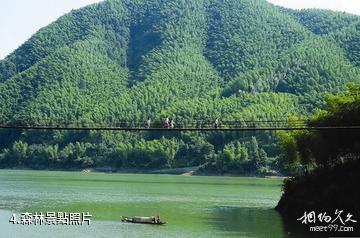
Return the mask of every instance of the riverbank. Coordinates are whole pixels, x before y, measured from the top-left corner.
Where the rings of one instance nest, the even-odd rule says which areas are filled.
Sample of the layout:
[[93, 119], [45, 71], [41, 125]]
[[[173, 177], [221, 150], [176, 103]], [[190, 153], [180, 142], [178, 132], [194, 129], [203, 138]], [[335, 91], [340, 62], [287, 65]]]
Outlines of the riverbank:
[[354, 161], [342, 164], [329, 169], [318, 170], [311, 174], [299, 177], [292, 178], [285, 181], [283, 186], [284, 192], [276, 208], [284, 217], [301, 217], [305, 211], [328, 212], [332, 214], [338, 209], [354, 214], [358, 219], [360, 216], [360, 194], [359, 190], [360, 176], [360, 161]]
[[[314, 237], [315, 233], [309, 231], [309, 226], [316, 226], [327, 225], [337, 227], [336, 229], [341, 226], [350, 227], [351, 232], [344, 231], [331, 229], [315, 232], [320, 237], [327, 237], [331, 236], [338, 237], [352, 237], [360, 235], [360, 226], [358, 222], [360, 221], [360, 194], [359, 190], [360, 176], [360, 161], [353, 161], [325, 170], [319, 170], [309, 175], [288, 179], [284, 181], [283, 188], [284, 192], [275, 209], [282, 215], [286, 229], [294, 233], [300, 233], [307, 237]], [[344, 224], [340, 221], [333, 223], [324, 223], [321, 219], [327, 216], [334, 220], [340, 211]], [[306, 219], [311, 219], [312, 223], [308, 220], [305, 225], [299, 219], [304, 216], [305, 212], [310, 215]], [[348, 214], [352, 215], [352, 219], [357, 221], [357, 223], [345, 222], [348, 217]]]
[[16, 170], [43, 171], [66, 172], [73, 172], [94, 173], [103, 173], [126, 174], [142, 174], [167, 175], [188, 176], [221, 177], [252, 177], [256, 178], [279, 179], [285, 179], [290, 177], [282, 176], [272, 176], [253, 174], [236, 174], [228, 173], [222, 174], [203, 171], [199, 169], [201, 167], [197, 166], [198, 167], [190, 167], [169, 169], [153, 170], [129, 169], [119, 169], [111, 167], [90, 168], [82, 169], [69, 169], [65, 170], [59, 169], [35, 169], [23, 167], [1, 168], [3, 170]]

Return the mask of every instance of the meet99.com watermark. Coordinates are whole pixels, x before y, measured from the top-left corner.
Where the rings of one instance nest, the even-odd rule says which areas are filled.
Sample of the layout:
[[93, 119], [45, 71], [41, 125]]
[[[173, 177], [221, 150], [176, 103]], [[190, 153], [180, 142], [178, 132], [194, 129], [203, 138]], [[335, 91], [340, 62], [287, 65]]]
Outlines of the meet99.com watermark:
[[334, 213], [332, 214], [325, 212], [316, 213], [314, 210], [309, 212], [305, 211], [303, 216], [302, 216], [296, 220], [301, 221], [301, 224], [308, 225], [308, 232], [329, 232], [333, 233], [340, 232], [354, 232], [355, 230], [354, 226], [358, 223], [353, 214], [343, 211], [345, 210], [336, 209]]
[[89, 212], [77, 212], [73, 213], [61, 212], [38, 212], [32, 213], [26, 212], [18, 215], [13, 213], [9, 221], [10, 223], [20, 225], [49, 225], [47, 226], [56, 225], [68, 225], [68, 226], [72, 225], [79, 226], [86, 225], [90, 225], [92, 216]]

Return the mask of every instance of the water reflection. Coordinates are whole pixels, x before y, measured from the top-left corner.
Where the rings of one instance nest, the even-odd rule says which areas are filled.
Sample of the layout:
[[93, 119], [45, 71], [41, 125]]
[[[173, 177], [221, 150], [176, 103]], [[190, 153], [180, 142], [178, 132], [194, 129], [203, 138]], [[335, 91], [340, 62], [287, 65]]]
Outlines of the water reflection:
[[314, 225], [306, 224], [308, 225], [303, 224], [295, 218], [285, 218], [284, 216], [283, 220], [284, 228], [291, 235], [288, 237], [295, 238], [301, 237], [318, 238], [339, 237], [360, 237], [359, 228], [354, 226], [354, 231], [352, 232], [345, 232], [333, 231], [319, 232], [321, 231], [314, 232], [310, 232], [309, 229], [310, 226], [320, 226], [325, 224], [319, 224], [319, 223]]
[[284, 229], [283, 222], [281, 217], [274, 209], [252, 208], [233, 207], [221, 206], [213, 207], [213, 216], [207, 220], [213, 227], [231, 236], [238, 237], [288, 237], [287, 233]]
[[205, 219], [206, 221], [212, 228], [217, 230], [223, 234], [230, 237], [260, 237], [272, 238], [270, 237], [278, 238], [282, 237], [293, 238], [305, 238], [309, 237], [314, 238], [320, 237], [319, 238], [332, 236], [335, 237], [354, 235], [356, 233], [342, 234], [340, 233], [336, 234], [313, 232], [312, 233], [308, 231], [308, 226], [303, 225], [295, 218], [291, 219], [282, 217], [278, 212], [271, 208], [266, 209], [264, 208], [240, 207], [219, 206], [211, 207], [211, 217]]

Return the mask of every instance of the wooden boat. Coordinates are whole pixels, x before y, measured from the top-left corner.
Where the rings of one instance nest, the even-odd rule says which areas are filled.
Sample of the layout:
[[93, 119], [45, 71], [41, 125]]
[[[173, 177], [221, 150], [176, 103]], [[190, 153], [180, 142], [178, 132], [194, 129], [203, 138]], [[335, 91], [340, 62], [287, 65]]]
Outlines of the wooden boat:
[[167, 222], [162, 221], [153, 216], [154, 217], [123, 217], [125, 216], [121, 217], [121, 221], [123, 222], [132, 223], [146, 224], [157, 225], [163, 225], [167, 223]]

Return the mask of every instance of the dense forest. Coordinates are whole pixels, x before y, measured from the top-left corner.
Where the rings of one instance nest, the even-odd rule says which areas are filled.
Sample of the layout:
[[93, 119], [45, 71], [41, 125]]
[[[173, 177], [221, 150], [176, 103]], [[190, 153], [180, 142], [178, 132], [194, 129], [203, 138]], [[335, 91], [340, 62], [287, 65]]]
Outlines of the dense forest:
[[[173, 118], [175, 122], [188, 123], [200, 120], [212, 122], [216, 117], [223, 121], [271, 120], [283, 120], [295, 115], [305, 117], [317, 108], [324, 108], [326, 95], [343, 92], [349, 83], [360, 82], [360, 17], [343, 13], [319, 10], [295, 11], [274, 6], [263, 0], [135, 0], [108, 0], [69, 13], [39, 31], [15, 51], [0, 61], [0, 122], [29, 125], [36, 124], [59, 125], [70, 124], [93, 125], [113, 125], [125, 121], [138, 123], [150, 118], [154, 121], [162, 121], [167, 117]], [[37, 169], [73, 169], [111, 167], [117, 169], [154, 169], [201, 166], [203, 170], [215, 173], [270, 174], [299, 173], [305, 165], [281, 160], [280, 149], [277, 145], [277, 134], [272, 132], [209, 132], [205, 133], [187, 132], [101, 132], [27, 131], [2, 129], [0, 133], [0, 168], [26, 167]]]
[[321, 168], [327, 169], [359, 158], [360, 153], [359, 132], [357, 128], [360, 116], [360, 85], [350, 84], [348, 90], [339, 95], [334, 95], [326, 97], [326, 107], [322, 110], [316, 110], [310, 118], [309, 125], [314, 127], [316, 126], [320, 127], [335, 126], [341, 128], [334, 130], [302, 131], [283, 132], [279, 133], [279, 144], [282, 157], [292, 163], [299, 163], [304, 169], [304, 173], [309, 173], [316, 169]]
[[[359, 168], [360, 170], [360, 128], [354, 126], [359, 126], [360, 112], [360, 85], [349, 85], [349, 89], [340, 95], [330, 96], [326, 99], [326, 107], [322, 110], [317, 110], [311, 117], [309, 124], [312, 126], [331, 126], [336, 125], [341, 128], [331, 130], [305, 131], [295, 131], [281, 134], [279, 142], [281, 150], [281, 157], [302, 168], [302, 175], [285, 180], [284, 187], [284, 194], [276, 208], [285, 216], [297, 217], [305, 211], [314, 211], [331, 213], [335, 208], [348, 211], [359, 217], [360, 213], [360, 194], [357, 189], [360, 179]], [[358, 227], [355, 228], [356, 235], [360, 234]]]

